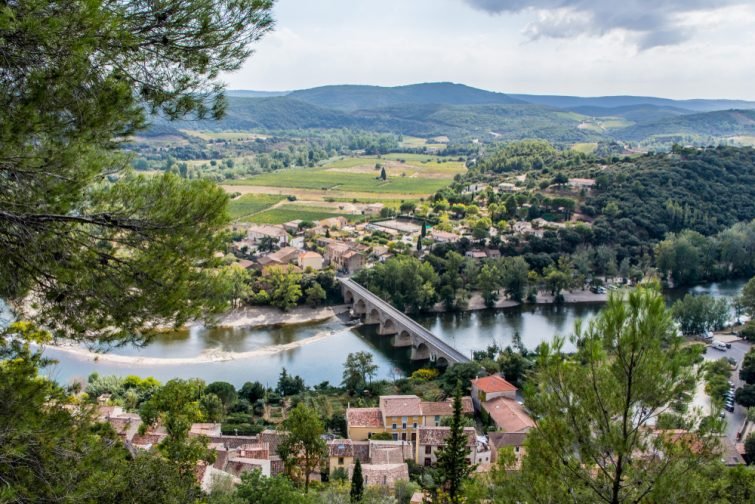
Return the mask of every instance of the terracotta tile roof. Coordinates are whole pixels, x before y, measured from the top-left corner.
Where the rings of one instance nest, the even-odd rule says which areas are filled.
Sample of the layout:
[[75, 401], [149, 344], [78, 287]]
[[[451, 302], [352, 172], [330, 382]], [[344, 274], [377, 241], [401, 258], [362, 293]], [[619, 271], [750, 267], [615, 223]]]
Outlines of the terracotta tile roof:
[[277, 431], [267, 429], [261, 432], [258, 437], [259, 441], [263, 442], [268, 444], [269, 450], [271, 454], [278, 454], [277, 449], [281, 442], [283, 438], [283, 434]]
[[258, 442], [260, 439], [256, 436], [241, 436], [223, 435], [218, 436], [209, 436], [209, 443], [217, 444], [221, 444], [226, 447], [233, 449], [243, 445]]
[[[420, 446], [441, 446], [445, 445], [447, 439], [450, 434], [450, 427], [419, 427], [418, 440]], [[464, 432], [467, 437], [467, 446], [472, 447], [476, 446], [476, 430], [472, 427], [465, 427]]]
[[350, 427], [383, 427], [383, 418], [380, 408], [348, 408], [346, 414], [347, 422]]
[[497, 450], [503, 447], [512, 446], [510, 447], [523, 446], [528, 432], [490, 432], [488, 436], [490, 444]]
[[[394, 487], [397, 481], [409, 481], [408, 465], [405, 462], [400, 464], [366, 464], [362, 465], [362, 472], [365, 486], [385, 486], [390, 488]], [[353, 472], [353, 464], [349, 468], [350, 479]]]
[[380, 396], [380, 409], [385, 417], [422, 416], [421, 402], [420, 398], [414, 395], [396, 395], [394, 396]]
[[160, 434], [135, 434], [130, 443], [135, 446], [140, 448], [149, 449], [153, 447], [158, 445], [165, 436]]
[[348, 439], [335, 439], [327, 442], [328, 452], [330, 457], [355, 457], [363, 461], [369, 458], [369, 441], [355, 441]]
[[[449, 416], [453, 415], [453, 400], [449, 399], [448, 401], [428, 402], [425, 401], [421, 402], [421, 410], [423, 416]], [[473, 414], [473, 405], [471, 397], [467, 396], [462, 398], [462, 413], [467, 414]]]
[[485, 377], [479, 378], [472, 381], [472, 384], [476, 386], [480, 390], [486, 393], [505, 392], [514, 392], [518, 390], [515, 386], [498, 375], [493, 375]]
[[514, 400], [503, 397], [499, 397], [482, 403], [482, 407], [488, 412], [498, 428], [505, 432], [525, 432], [536, 425], [520, 404]]

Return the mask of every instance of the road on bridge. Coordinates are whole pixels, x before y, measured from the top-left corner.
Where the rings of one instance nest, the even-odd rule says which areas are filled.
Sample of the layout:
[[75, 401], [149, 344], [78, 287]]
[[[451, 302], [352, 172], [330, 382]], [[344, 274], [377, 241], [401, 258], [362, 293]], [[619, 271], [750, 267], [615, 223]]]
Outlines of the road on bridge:
[[468, 362], [470, 359], [412, 319], [407, 315], [394, 307], [384, 300], [350, 278], [342, 278], [338, 280], [347, 287], [369, 301], [385, 314], [398, 321], [411, 330], [429, 345], [448, 355], [448, 357], [456, 363], [464, 362]]

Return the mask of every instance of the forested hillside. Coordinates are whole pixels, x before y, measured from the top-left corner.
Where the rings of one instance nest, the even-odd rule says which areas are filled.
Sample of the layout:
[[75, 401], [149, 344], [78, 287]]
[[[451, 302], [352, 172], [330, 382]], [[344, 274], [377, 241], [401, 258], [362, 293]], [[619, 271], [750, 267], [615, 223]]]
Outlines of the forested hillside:
[[755, 219], [755, 150], [748, 148], [719, 147], [711, 149], [677, 149], [671, 154], [648, 155], [633, 159], [627, 159], [596, 170], [598, 186], [594, 196], [586, 198], [585, 208], [598, 214], [594, 228], [605, 234], [607, 239], [629, 245], [662, 239], [666, 233], [689, 229], [708, 235], [715, 233], [739, 221]]

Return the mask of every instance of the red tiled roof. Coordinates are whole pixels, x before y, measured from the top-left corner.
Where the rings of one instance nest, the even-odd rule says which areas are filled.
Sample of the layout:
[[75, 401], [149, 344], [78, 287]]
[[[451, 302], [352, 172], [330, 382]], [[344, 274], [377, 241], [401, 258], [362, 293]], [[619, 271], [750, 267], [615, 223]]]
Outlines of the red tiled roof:
[[518, 390], [515, 386], [507, 381], [499, 375], [492, 375], [487, 377], [477, 378], [471, 382], [480, 390], [486, 393], [505, 392], [514, 392]]
[[380, 396], [380, 408], [385, 416], [395, 417], [412, 416], [422, 416], [421, 401], [416, 395], [395, 395], [393, 396]]
[[503, 397], [499, 397], [482, 403], [482, 407], [488, 412], [498, 428], [506, 432], [525, 432], [536, 425], [520, 404], [514, 400]]
[[[420, 427], [418, 437], [420, 446], [426, 445], [433, 446], [441, 446], [445, 445], [447, 439], [450, 434], [450, 427]], [[467, 446], [474, 447], [476, 444], [476, 430], [472, 427], [464, 427], [464, 433], [467, 438]]]
[[[453, 413], [453, 400], [450, 399], [446, 401], [432, 402], [427, 402], [425, 401], [421, 402], [421, 410], [423, 416], [451, 416]], [[473, 406], [471, 397], [467, 396], [462, 398], [462, 414], [473, 414]]]
[[383, 420], [381, 410], [378, 408], [348, 408], [346, 414], [348, 425], [354, 427], [383, 427]]

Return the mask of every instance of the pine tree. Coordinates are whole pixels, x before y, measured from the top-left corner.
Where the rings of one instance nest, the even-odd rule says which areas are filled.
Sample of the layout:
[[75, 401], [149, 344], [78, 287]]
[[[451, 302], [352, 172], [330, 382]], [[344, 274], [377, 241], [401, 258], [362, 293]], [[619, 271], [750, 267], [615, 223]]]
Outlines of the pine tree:
[[364, 484], [360, 460], [357, 457], [351, 481], [350, 498], [351, 503], [357, 503], [362, 501], [364, 489]]
[[468, 453], [467, 438], [464, 432], [464, 425], [462, 417], [461, 384], [457, 381], [453, 404], [453, 414], [450, 427], [450, 432], [445, 444], [438, 453], [438, 468], [443, 478], [445, 488], [451, 503], [461, 503], [461, 488], [464, 481], [475, 468], [467, 460]]

